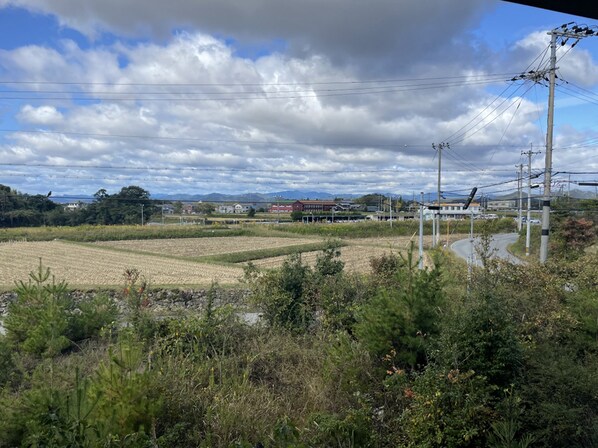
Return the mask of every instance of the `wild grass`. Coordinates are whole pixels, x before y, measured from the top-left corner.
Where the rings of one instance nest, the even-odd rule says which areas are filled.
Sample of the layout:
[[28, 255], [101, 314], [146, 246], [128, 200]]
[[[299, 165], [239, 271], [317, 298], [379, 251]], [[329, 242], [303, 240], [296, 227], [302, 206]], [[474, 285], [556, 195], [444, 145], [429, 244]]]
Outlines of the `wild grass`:
[[[297, 245], [262, 249], [233, 253], [219, 254], [193, 258], [196, 261], [211, 263], [240, 263], [274, 257], [290, 255], [323, 250], [327, 247], [328, 243], [324, 241], [318, 242]], [[338, 243], [342, 246], [345, 246], [345, 243]]]
[[[391, 226], [390, 222], [335, 223], [331, 224], [325, 223], [295, 224], [276, 226], [277, 230], [290, 233], [304, 235], [315, 235], [332, 238], [366, 238], [392, 236], [411, 236], [419, 231], [419, 221], [406, 220], [408, 221], [394, 221]], [[474, 222], [474, 232], [480, 232], [482, 228], [486, 227], [492, 232], [508, 232], [516, 229], [513, 219], [505, 218], [503, 219]], [[442, 221], [441, 226], [441, 233], [444, 234], [447, 230], [451, 233], [470, 233], [470, 220], [457, 220], [455, 221]], [[432, 222], [424, 222], [424, 234], [429, 235], [432, 231]]]
[[8, 228], [0, 229], [0, 242], [17, 241], [49, 241], [57, 239], [82, 242], [143, 239], [176, 238], [193, 238], [227, 236], [240, 236], [248, 234], [247, 230], [240, 228], [230, 228], [216, 225], [207, 227], [194, 225], [172, 226], [133, 226], [129, 225], [119, 226], [97, 226], [85, 225], [74, 227], [48, 227], [26, 228]]

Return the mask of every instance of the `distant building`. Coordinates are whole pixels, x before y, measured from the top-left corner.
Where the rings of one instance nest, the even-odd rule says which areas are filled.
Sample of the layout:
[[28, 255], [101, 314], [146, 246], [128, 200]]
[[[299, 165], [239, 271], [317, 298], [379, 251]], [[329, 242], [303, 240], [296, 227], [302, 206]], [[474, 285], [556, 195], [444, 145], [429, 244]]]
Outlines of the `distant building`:
[[193, 206], [193, 204], [185, 203], [187, 204], [183, 204], [182, 211], [183, 214], [195, 214], [194, 204]]
[[238, 203], [233, 205], [229, 204], [224, 204], [218, 205], [216, 209], [217, 213], [224, 214], [247, 214], [251, 208], [257, 209], [256, 204], [244, 204]]
[[492, 210], [512, 210], [516, 208], [517, 208], [517, 202], [514, 198], [513, 200], [489, 200], [488, 199], [486, 208]]
[[69, 203], [64, 206], [64, 209], [68, 211], [75, 211], [81, 209], [84, 205], [84, 203], [80, 202], [77, 202], [73, 203]]
[[219, 205], [217, 208], [217, 212], [221, 214], [233, 214], [235, 211], [235, 209], [233, 205], [229, 205], [223, 204], [225, 205]]
[[480, 204], [472, 202], [467, 209], [464, 209], [464, 203], [448, 203], [440, 204], [441, 209], [438, 211], [436, 210], [424, 209], [424, 219], [427, 220], [431, 219], [435, 214], [439, 212], [442, 220], [451, 219], [463, 219], [467, 217], [471, 216], [472, 212], [475, 215], [480, 213]]
[[292, 211], [308, 212], [322, 212], [331, 211], [332, 209], [336, 209], [336, 202], [332, 201], [308, 200], [297, 200], [292, 205]]
[[252, 208], [252, 206], [251, 205], [241, 204], [235, 204], [234, 207], [234, 213], [237, 214], [245, 214], [249, 212], [250, 208]]
[[163, 214], [174, 214], [174, 208], [172, 204], [162, 204], [161, 206]]
[[291, 213], [293, 210], [293, 204], [272, 204], [269, 209], [269, 213]]

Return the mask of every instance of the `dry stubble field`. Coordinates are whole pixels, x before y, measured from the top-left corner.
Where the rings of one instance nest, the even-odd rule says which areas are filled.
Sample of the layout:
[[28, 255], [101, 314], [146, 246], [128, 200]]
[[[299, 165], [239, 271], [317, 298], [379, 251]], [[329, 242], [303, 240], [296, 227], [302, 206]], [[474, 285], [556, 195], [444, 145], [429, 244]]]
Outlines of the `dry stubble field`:
[[[57, 280], [66, 280], [72, 287], [93, 286], [117, 286], [123, 284], [123, 274], [126, 269], [137, 268], [153, 285], [207, 285], [214, 281], [224, 285], [237, 283], [243, 274], [243, 263], [238, 266], [226, 266], [175, 259], [171, 257], [193, 257], [300, 245], [322, 240], [317, 238], [217, 237], [209, 238], [117, 241], [97, 243], [93, 245], [81, 245], [61, 241], [0, 243], [0, 288], [11, 288], [17, 280], [27, 280], [29, 272], [36, 268], [41, 258], [44, 265], [50, 267]], [[412, 241], [416, 244], [417, 238], [404, 237], [386, 238], [347, 239], [348, 246], [341, 248], [341, 258], [345, 262], [346, 270], [352, 272], [367, 272], [370, 268], [370, 259], [389, 252], [397, 253], [406, 251]], [[280, 266], [286, 257], [282, 256], [260, 259], [253, 262], [257, 267], [272, 268]], [[307, 252], [302, 255], [304, 262], [314, 264], [318, 252]], [[464, 235], [452, 235], [451, 240], [461, 239]], [[425, 242], [429, 245], [429, 236]], [[144, 254], [134, 252], [149, 252]]]
[[319, 238], [250, 237], [221, 237], [207, 238], [198, 238], [172, 239], [115, 241], [97, 242], [93, 245], [174, 256], [185, 257], [195, 257], [233, 253], [264, 249], [294, 246], [321, 241]]
[[29, 272], [38, 266], [40, 257], [44, 266], [50, 267], [57, 280], [65, 280], [72, 286], [115, 286], [123, 284], [123, 274], [126, 269], [137, 268], [151, 284], [160, 285], [209, 284], [214, 280], [222, 284], [236, 283], [243, 273], [242, 268], [203, 264], [157, 256], [118, 252], [100, 247], [92, 247], [57, 241], [48, 242], [17, 242], [0, 244], [0, 287], [14, 287], [14, 281], [27, 280]]

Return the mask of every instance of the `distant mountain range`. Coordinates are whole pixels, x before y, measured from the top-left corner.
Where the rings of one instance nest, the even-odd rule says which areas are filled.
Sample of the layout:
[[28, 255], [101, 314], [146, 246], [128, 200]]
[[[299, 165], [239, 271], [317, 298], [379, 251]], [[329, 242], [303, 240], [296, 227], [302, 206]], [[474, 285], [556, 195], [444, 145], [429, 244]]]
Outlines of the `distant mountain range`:
[[323, 192], [290, 190], [263, 194], [261, 193], [231, 194], [216, 193], [188, 195], [175, 194], [169, 195], [156, 194], [151, 197], [155, 199], [189, 201], [220, 202], [238, 202], [249, 203], [272, 202], [279, 200], [297, 200], [301, 199], [324, 200], [334, 199], [336, 197], [341, 197], [347, 199], [355, 198], [362, 196], [355, 194], [332, 194]]
[[[290, 190], [275, 192], [265, 193], [227, 194], [220, 193], [200, 194], [160, 194], [152, 195], [152, 199], [168, 201], [199, 202], [197, 201], [212, 202], [269, 203], [278, 201], [307, 199], [316, 200], [330, 200], [339, 197], [345, 199], [352, 199], [360, 197], [366, 194], [349, 194], [345, 193], [331, 194], [325, 192]], [[68, 196], [52, 196], [51, 198], [54, 202], [61, 203], [78, 202], [92, 202], [93, 196], [81, 195], [83, 196]], [[595, 194], [591, 191], [571, 190], [571, 197], [581, 199], [595, 198]], [[508, 194], [500, 196], [490, 196], [489, 199], [504, 200], [515, 199], [519, 196], [517, 192], [513, 192]], [[445, 199], [451, 200], [458, 199], [463, 200], [467, 195], [446, 195]], [[426, 199], [436, 201], [436, 194], [426, 195]], [[406, 200], [410, 200], [412, 195], [403, 193], [402, 197]], [[533, 196], [538, 197], [537, 189]], [[522, 195], [526, 197], [526, 189]], [[478, 195], [475, 200], [480, 200]]]

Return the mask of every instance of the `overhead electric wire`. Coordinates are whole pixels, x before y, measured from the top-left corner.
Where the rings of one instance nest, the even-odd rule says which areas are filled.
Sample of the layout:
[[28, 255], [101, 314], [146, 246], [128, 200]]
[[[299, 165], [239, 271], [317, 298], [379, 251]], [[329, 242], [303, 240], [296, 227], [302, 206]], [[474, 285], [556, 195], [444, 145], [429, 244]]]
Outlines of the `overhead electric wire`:
[[[215, 98], [205, 97], [199, 98], [195, 97], [191, 98], [187, 97], [157, 98], [137, 97], [133, 96], [125, 98], [115, 97], [109, 97], [103, 98], [90, 93], [86, 96], [66, 96], [62, 97], [50, 96], [48, 97], [35, 95], [29, 96], [0, 96], [0, 100], [57, 101], [95, 101], [118, 102], [154, 102], [171, 101], [190, 102], [223, 101], [272, 100], [309, 98], [332, 97], [395, 93], [453, 87], [463, 87], [477, 85], [494, 84], [495, 80], [489, 81], [477, 81], [469, 82], [436, 84], [432, 85], [428, 84], [416, 85], [392, 88], [380, 88], [376, 90], [334, 93], [334, 91], [324, 91], [324, 93], [307, 93], [303, 95], [279, 95], [275, 92], [260, 92], [261, 96], [246, 96]], [[200, 95], [207, 95], [205, 92]]]
[[[452, 146], [458, 144], [471, 137], [487, 127], [499, 118], [511, 108], [516, 104], [518, 104], [517, 108], [518, 108], [526, 94], [530, 91], [533, 86], [533, 84], [520, 96], [519, 103], [513, 102], [500, 112], [493, 118], [482, 126], [471, 133], [466, 134], [472, 130], [482, 122], [479, 122], [473, 127], [456, 138], [459, 138], [451, 142]], [[484, 120], [497, 110], [503, 104], [507, 101], [511, 99], [515, 92], [513, 94], [503, 100], [497, 107], [484, 117]], [[523, 86], [524, 84], [519, 85]]]
[[[273, 173], [273, 168], [264, 169], [254, 168], [220, 168], [189, 166], [166, 167], [150, 166], [143, 167], [122, 165], [123, 166], [107, 165], [71, 164], [66, 165], [39, 163], [20, 163], [0, 162], [0, 166], [19, 167], [28, 167], [72, 169], [85, 169], [92, 170], [94, 169], [148, 171], [177, 171], [218, 172], [226, 173], [237, 172], [260, 172]], [[302, 170], [276, 169], [275, 173], [296, 174], [305, 174], [320, 173], [329, 174], [333, 173], [338, 174], [360, 174], [383, 173], [408, 173], [435, 172], [436, 168], [409, 168], [405, 169], [399, 168], [393, 169], [349, 170], [345, 169], [327, 170], [315, 170], [310, 168], [306, 168]], [[454, 172], [469, 172], [469, 169], [453, 170], [448, 169], [445, 171]], [[501, 169], [495, 169], [491, 172], [508, 172], [511, 170]]]
[[[491, 106], [507, 92], [513, 85], [511, 82], [505, 89], [501, 92], [481, 111], [475, 116], [467, 123], [448, 137], [442, 140], [450, 143], [453, 138], [454, 137], [463, 133], [464, 130], [474, 121], [480, 116]], [[529, 70], [532, 66], [538, 59], [542, 58], [540, 64], [541, 65], [544, 58], [550, 48], [548, 44], [543, 52], [542, 52], [533, 60], [532, 60], [524, 70], [524, 72]], [[517, 91], [522, 85], [521, 83], [517, 88], [508, 98], [509, 100]], [[496, 107], [493, 111], [497, 109]]]
[[[295, 89], [269, 91], [264, 89], [249, 91], [245, 90], [233, 91], [228, 90], [226, 91], [101, 91], [89, 90], [85, 91], [77, 90], [40, 90], [36, 89], [18, 90], [13, 89], [5, 90], [0, 90], [0, 95], [4, 94], [27, 93], [32, 95], [47, 94], [87, 94], [91, 96], [104, 95], [232, 95], [236, 94], [240, 95], [257, 94], [284, 94], [289, 93], [296, 94], [300, 93], [329, 92], [356, 92], [374, 90], [383, 88], [377, 85], [375, 86], [345, 87], [339, 88], [312, 88], [299, 90]], [[384, 86], [384, 90], [391, 89], [418, 87], [446, 87], [448, 78], [442, 81], [444, 82], [407, 84], [401, 85]], [[497, 77], [480, 76], [481, 79], [466, 80], [459, 82], [451, 82], [447, 85], [457, 85], [484, 82], [499, 81], [505, 80], [503, 76]]]
[[[143, 83], [95, 82], [73, 81], [44, 81], [22, 80], [0, 80], [0, 84], [23, 85], [74, 85], [97, 86], [117, 86], [172, 87], [223, 87], [238, 86], [242, 87], [269, 86], [317, 85], [350, 84], [363, 84], [404, 82], [415, 81], [456, 79], [471, 78], [473, 75], [459, 75], [457, 76], [427, 77], [409, 78], [375, 79], [358, 81], [354, 80], [311, 81], [303, 81], [265, 83], [261, 82], [251, 83], [170, 83], [163, 82], [157, 83]], [[512, 76], [514, 73], [496, 73], [484, 75], [476, 75], [476, 77], [495, 77]]]
[[[431, 145], [420, 143], [413, 144], [409, 143], [393, 143], [363, 142], [356, 143], [346, 142], [304, 141], [289, 142], [239, 139], [216, 139], [193, 137], [176, 137], [168, 136], [146, 135], [109, 134], [78, 132], [58, 130], [8, 129], [3, 127], [0, 132], [8, 133], [23, 134], [46, 134], [50, 135], [98, 138], [162, 140], [167, 141], [188, 141], [208, 143], [226, 143], [256, 145], [289, 146], [324, 146], [351, 147], [410, 148], [422, 148], [429, 149]], [[461, 147], [493, 147], [496, 145], [461, 145]], [[503, 147], [519, 147], [522, 145], [503, 145]]]
[[598, 98], [593, 98], [584, 93], [578, 92], [572, 89], [570, 89], [564, 86], [557, 86], [557, 89], [563, 93], [570, 96], [586, 102], [591, 104], [598, 105]]

